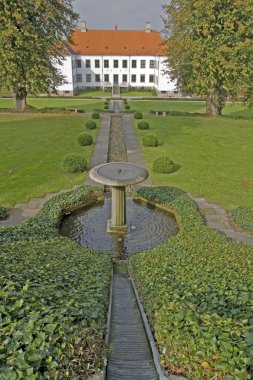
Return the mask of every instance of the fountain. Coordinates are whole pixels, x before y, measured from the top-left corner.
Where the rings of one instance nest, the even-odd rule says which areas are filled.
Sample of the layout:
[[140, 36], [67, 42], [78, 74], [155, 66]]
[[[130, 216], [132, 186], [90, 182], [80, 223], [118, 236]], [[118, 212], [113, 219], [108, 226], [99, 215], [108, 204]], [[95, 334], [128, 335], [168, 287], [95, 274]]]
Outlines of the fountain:
[[89, 172], [90, 178], [97, 182], [111, 187], [112, 191], [112, 196], [111, 219], [107, 223], [107, 232], [113, 233], [113, 232], [117, 233], [121, 232], [122, 233], [127, 232], [126, 215], [126, 186], [136, 184], [144, 181], [148, 176], [148, 171], [145, 169], [137, 165], [124, 162], [113, 162], [100, 165], [95, 167]]

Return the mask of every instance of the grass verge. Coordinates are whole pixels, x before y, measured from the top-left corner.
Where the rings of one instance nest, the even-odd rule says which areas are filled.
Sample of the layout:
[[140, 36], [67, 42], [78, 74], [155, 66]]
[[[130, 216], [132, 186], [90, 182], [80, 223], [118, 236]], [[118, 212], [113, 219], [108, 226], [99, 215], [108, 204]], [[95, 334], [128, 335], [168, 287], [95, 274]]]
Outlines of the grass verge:
[[216, 232], [205, 226], [193, 202], [180, 191], [164, 187], [156, 188], [144, 188], [137, 191], [138, 196], [172, 210], [176, 213], [180, 228], [179, 234], [152, 250], [133, 255], [130, 264], [162, 357], [162, 362], [173, 374], [181, 374], [195, 380], [213, 379], [244, 380], [251, 378], [253, 367], [253, 322], [252, 318], [253, 306], [253, 248], [232, 242]]
[[[147, 163], [152, 183], [157, 184], [175, 186], [189, 192], [194, 196], [205, 197], [208, 201], [217, 203], [229, 210], [241, 206], [253, 207], [253, 157], [251, 153], [253, 149], [253, 121], [249, 120], [221, 118], [170, 116], [165, 117], [150, 115], [144, 115], [150, 126], [149, 131], [141, 131], [137, 127], [136, 131], [141, 141], [147, 133], [153, 133], [158, 136], [159, 144], [156, 148], [143, 147], [144, 157]], [[155, 159], [164, 155], [169, 156], [180, 168], [177, 172], [170, 174], [158, 174], [153, 172], [152, 166]], [[136, 128], [139, 121], [135, 120]]]
[[[11, 207], [16, 203], [25, 202], [34, 197], [40, 197], [50, 192], [56, 192], [63, 188], [70, 188], [77, 184], [81, 184], [84, 180], [86, 174], [73, 174], [67, 173], [63, 166], [63, 160], [70, 153], [74, 152], [83, 154], [88, 163], [94, 146], [81, 147], [77, 142], [77, 138], [80, 133], [85, 131], [85, 123], [89, 118], [82, 116], [52, 116], [40, 115], [36, 116], [28, 115], [1, 115], [0, 120], [1, 148], [0, 157], [0, 203], [7, 207]], [[95, 142], [97, 129], [90, 132]]]

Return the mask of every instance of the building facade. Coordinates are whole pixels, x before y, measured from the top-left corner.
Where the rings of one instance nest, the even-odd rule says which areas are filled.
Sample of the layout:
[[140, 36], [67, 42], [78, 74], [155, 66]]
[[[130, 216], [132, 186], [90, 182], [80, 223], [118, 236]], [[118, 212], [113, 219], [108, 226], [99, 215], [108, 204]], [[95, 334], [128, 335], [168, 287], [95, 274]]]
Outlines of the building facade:
[[65, 57], [61, 70], [66, 79], [66, 83], [58, 88], [59, 93], [67, 95], [77, 93], [81, 90], [102, 89], [111, 89], [115, 84], [122, 89], [153, 89], [158, 95], [171, 96], [178, 96], [178, 92], [175, 83], [171, 81], [169, 77], [166, 73], [165, 54], [162, 37], [158, 32], [151, 29], [150, 23], [146, 23], [146, 29], [134, 31], [108, 30], [88, 30], [85, 23], [81, 23], [80, 29], [75, 30], [71, 38], [72, 44], [66, 43], [66, 48], [68, 52]]

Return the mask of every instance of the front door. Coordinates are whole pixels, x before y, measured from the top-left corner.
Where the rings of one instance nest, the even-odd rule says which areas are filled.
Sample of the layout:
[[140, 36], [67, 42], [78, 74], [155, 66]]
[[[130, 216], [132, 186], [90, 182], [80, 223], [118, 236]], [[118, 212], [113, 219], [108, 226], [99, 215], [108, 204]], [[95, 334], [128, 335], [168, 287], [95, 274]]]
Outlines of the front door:
[[119, 75], [118, 74], [114, 74], [113, 76], [113, 80], [114, 84], [118, 84], [119, 82]]

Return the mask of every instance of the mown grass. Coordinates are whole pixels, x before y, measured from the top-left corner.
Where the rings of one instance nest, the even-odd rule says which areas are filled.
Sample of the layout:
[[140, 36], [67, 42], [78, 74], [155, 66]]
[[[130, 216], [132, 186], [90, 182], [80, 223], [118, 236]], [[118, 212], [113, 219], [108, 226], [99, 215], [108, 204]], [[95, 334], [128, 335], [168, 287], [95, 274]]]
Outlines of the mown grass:
[[[181, 101], [159, 100], [155, 101], [141, 100], [132, 100], [128, 102], [132, 110], [140, 111], [148, 114], [151, 110], [156, 111], [175, 111], [180, 112], [201, 113], [205, 114], [206, 110], [206, 103], [203, 101]], [[223, 115], [235, 117], [253, 117], [253, 109], [245, 109], [242, 105], [238, 104], [229, 104], [224, 107], [223, 111]]]
[[[103, 104], [103, 100], [93, 100], [73, 98], [67, 98], [65, 99], [61, 98], [27, 98], [27, 104], [40, 109], [47, 107], [56, 108], [78, 108], [86, 111], [87, 112], [91, 112], [95, 109], [102, 108]], [[14, 103], [12, 99], [0, 99], [0, 108], [14, 108]]]
[[111, 89], [110, 91], [105, 91], [99, 90], [97, 91], [82, 91], [76, 96], [83, 97], [106, 97], [110, 98], [112, 94], [112, 93]]
[[153, 92], [151, 91], [121, 91], [121, 96], [124, 97], [150, 97], [154, 96]]
[[[0, 120], [1, 150], [0, 153], [0, 204], [10, 207], [16, 203], [28, 201], [31, 197], [40, 197], [50, 192], [56, 192], [63, 188], [69, 188], [84, 181], [86, 173], [74, 174], [67, 173], [63, 166], [63, 160], [70, 153], [75, 152], [82, 153], [88, 162], [94, 146], [81, 147], [77, 141], [77, 136], [85, 130], [85, 121], [89, 118], [82, 116], [52, 116], [40, 115], [36, 116], [28, 115], [1, 115]], [[97, 130], [88, 132], [92, 134], [95, 142]]]
[[[253, 204], [253, 120], [249, 120], [222, 118], [167, 116], [168, 117], [145, 115], [144, 120], [148, 120], [151, 128], [147, 131], [136, 130], [141, 141], [145, 133], [155, 133], [159, 140], [159, 146], [155, 148], [142, 147], [153, 184], [162, 184], [177, 187], [189, 192], [195, 197], [204, 197], [211, 202], [216, 202], [229, 210], [239, 206], [249, 206]], [[155, 174], [152, 169], [153, 161], [161, 155], [167, 155], [175, 161], [180, 167], [177, 172], [170, 174]], [[136, 126], [139, 121], [135, 120]]]

